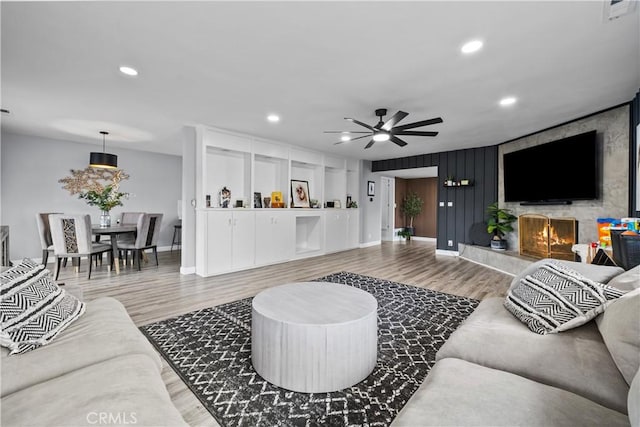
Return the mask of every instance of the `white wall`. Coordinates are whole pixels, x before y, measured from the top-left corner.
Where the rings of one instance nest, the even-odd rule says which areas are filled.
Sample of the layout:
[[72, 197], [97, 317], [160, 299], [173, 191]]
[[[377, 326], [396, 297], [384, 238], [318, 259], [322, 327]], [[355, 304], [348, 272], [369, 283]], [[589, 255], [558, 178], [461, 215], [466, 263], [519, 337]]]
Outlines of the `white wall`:
[[[43, 212], [89, 213], [94, 223], [99, 222], [100, 211], [97, 207], [89, 206], [75, 195], [71, 196], [57, 180], [70, 175], [70, 169], [83, 169], [88, 166], [89, 152], [95, 149], [95, 145], [6, 133], [2, 133], [0, 213], [2, 224], [10, 226], [10, 256], [13, 261], [26, 257], [41, 258], [41, 251], [36, 222], [36, 213]], [[130, 175], [129, 179], [121, 182], [120, 190], [131, 194], [129, 198], [124, 200], [124, 206], [114, 208], [111, 212], [113, 222], [124, 211], [135, 211], [158, 212], [164, 214], [159, 243], [159, 247], [171, 245], [173, 230], [178, 217], [177, 202], [181, 197], [182, 157], [132, 150], [110, 148], [107, 144], [108, 152], [118, 155], [118, 166]]]
[[[361, 244], [365, 245], [381, 241], [381, 208], [380, 195], [381, 187], [380, 176], [372, 173], [372, 162], [364, 160], [360, 162], [361, 183], [359, 205], [362, 210], [361, 217]], [[375, 196], [367, 196], [367, 191], [368, 181], [375, 181]]]

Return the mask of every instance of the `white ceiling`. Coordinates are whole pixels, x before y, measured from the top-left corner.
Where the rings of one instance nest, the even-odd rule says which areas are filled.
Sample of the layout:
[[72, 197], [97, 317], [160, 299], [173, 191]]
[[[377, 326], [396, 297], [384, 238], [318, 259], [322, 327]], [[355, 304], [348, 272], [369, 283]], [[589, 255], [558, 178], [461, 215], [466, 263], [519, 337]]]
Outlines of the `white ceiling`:
[[[188, 124], [204, 124], [351, 157], [373, 160], [496, 144], [632, 100], [640, 85], [640, 22], [638, 10], [610, 22], [604, 18], [605, 3], [599, 1], [493, 2], [478, 1], [348, 2], [245, 2], [1, 2], [2, 107], [11, 111], [2, 115], [2, 130], [94, 144], [101, 143], [100, 130], [111, 131], [106, 145], [181, 155], [181, 129]], [[388, 108], [390, 115], [401, 109], [410, 114], [401, 124], [442, 116], [444, 123], [417, 130], [439, 130], [437, 137], [407, 137], [404, 149], [386, 141], [364, 151], [368, 138], [337, 146], [338, 135], [324, 134], [324, 130], [364, 130], [343, 119], [350, 116], [372, 125], [376, 123], [375, 108]], [[460, 53], [461, 44], [475, 37], [484, 40], [484, 49], [468, 57]], [[117, 68], [125, 63], [140, 70], [135, 79], [120, 74]], [[509, 108], [499, 107], [498, 100], [505, 95], [517, 96], [519, 103]], [[264, 118], [273, 111], [283, 117], [279, 124], [268, 123]]]

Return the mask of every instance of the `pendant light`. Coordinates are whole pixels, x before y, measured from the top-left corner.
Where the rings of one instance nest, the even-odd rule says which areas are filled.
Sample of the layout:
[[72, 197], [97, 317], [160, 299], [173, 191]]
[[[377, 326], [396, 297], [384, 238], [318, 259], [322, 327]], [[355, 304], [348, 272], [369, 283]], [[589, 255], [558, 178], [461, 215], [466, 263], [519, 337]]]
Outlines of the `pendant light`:
[[105, 152], [105, 137], [110, 133], [106, 131], [100, 131], [100, 134], [102, 134], [103, 142], [103, 152], [90, 152], [90, 162], [89, 166], [96, 168], [105, 168], [112, 169], [117, 168], [117, 155], [111, 154]]

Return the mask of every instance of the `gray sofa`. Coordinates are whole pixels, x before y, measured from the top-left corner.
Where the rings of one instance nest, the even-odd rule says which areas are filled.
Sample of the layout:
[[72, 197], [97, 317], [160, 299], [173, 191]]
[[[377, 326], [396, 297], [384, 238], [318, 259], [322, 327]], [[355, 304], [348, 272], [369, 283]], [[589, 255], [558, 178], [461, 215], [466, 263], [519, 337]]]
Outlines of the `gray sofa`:
[[6, 348], [2, 347], [1, 370], [1, 426], [62, 426], [117, 425], [154, 426], [188, 426], [173, 405], [161, 376], [162, 363], [159, 355], [131, 320], [122, 304], [114, 298], [100, 298], [87, 302], [85, 313], [57, 336], [53, 341], [42, 347], [23, 354], [10, 356]]
[[[484, 299], [472, 314], [438, 351], [435, 364], [424, 382], [393, 422], [392, 426], [474, 426], [640, 426], [640, 289], [613, 301], [594, 321], [561, 333], [541, 335], [532, 332], [503, 306], [504, 298]], [[619, 268], [567, 262], [569, 266], [588, 278], [626, 290], [640, 288], [640, 266], [626, 272]], [[522, 277], [531, 273], [547, 259], [532, 264], [513, 280], [512, 286]]]

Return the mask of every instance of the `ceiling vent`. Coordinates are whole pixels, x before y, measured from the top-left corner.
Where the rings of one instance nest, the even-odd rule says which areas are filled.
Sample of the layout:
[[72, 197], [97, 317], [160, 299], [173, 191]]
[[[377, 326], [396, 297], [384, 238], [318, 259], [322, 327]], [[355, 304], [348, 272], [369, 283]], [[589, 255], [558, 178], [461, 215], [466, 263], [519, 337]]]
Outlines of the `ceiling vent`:
[[605, 22], [613, 20], [625, 15], [633, 13], [637, 2], [636, 0], [609, 0], [604, 2], [604, 20]]

